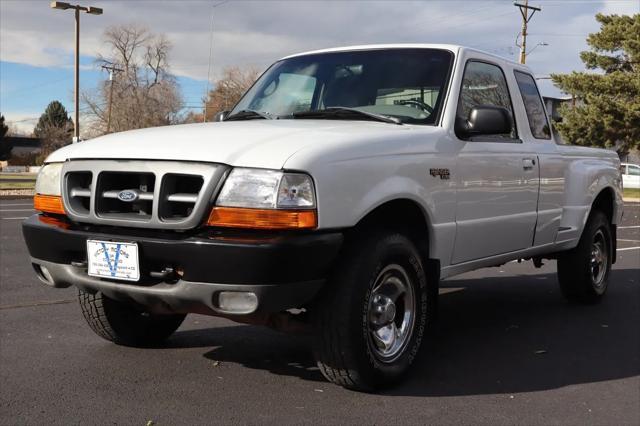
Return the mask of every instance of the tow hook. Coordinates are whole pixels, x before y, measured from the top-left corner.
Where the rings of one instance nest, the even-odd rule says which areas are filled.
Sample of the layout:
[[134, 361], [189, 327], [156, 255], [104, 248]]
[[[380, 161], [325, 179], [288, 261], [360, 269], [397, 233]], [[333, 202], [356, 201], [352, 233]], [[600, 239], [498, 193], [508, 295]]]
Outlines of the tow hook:
[[173, 280], [176, 278], [176, 274], [174, 269], [170, 267], [166, 267], [160, 271], [150, 271], [149, 274], [152, 277], [157, 279], [161, 279], [166, 281], [169, 280]]

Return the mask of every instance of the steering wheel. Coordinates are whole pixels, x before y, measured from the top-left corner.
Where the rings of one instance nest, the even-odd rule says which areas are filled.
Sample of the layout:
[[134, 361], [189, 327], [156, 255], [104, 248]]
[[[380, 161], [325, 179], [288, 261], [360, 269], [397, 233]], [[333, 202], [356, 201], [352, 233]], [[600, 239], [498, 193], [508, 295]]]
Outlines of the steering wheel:
[[424, 102], [418, 100], [412, 99], [410, 100], [401, 100], [396, 103], [399, 105], [405, 105], [414, 106], [430, 114], [434, 113], [433, 112], [433, 108], [429, 105]]

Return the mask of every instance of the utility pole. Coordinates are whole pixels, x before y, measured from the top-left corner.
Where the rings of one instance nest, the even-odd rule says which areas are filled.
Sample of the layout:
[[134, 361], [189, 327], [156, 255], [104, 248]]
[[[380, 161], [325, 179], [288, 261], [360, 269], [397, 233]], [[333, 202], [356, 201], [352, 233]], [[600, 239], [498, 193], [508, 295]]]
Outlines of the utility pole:
[[73, 9], [75, 13], [75, 49], [74, 60], [75, 64], [74, 71], [74, 102], [75, 106], [74, 117], [74, 134], [73, 141], [74, 143], [79, 141], [79, 62], [80, 38], [80, 11], [83, 11], [89, 14], [96, 15], [100, 15], [103, 13], [103, 9], [97, 7], [74, 5], [64, 2], [52, 1], [49, 6], [54, 9], [58, 9], [62, 10]]
[[522, 30], [521, 28], [522, 41], [519, 45], [516, 38], [516, 44], [520, 49], [520, 58], [519, 62], [524, 65], [526, 61], [526, 47], [527, 27], [529, 22], [532, 18], [536, 11], [541, 11], [541, 8], [528, 5], [528, 0], [524, 0], [524, 4], [520, 3], [514, 2], [514, 6], [518, 7], [522, 16]]
[[205, 94], [203, 99], [204, 103], [203, 110], [203, 122], [207, 122], [208, 104], [209, 96], [209, 92], [212, 70], [213, 43], [214, 29], [214, 9], [224, 4], [229, 2], [231, 0], [223, 0], [216, 3], [213, 3], [211, 9], [210, 32], [209, 60], [208, 65], [207, 82], [205, 88]]
[[107, 123], [106, 134], [110, 133], [111, 121], [112, 101], [113, 93], [114, 77], [114, 73], [123, 71], [123, 69], [119, 68], [112, 64], [113, 65], [102, 65], [102, 68], [109, 71], [109, 79], [110, 83], [108, 103]]

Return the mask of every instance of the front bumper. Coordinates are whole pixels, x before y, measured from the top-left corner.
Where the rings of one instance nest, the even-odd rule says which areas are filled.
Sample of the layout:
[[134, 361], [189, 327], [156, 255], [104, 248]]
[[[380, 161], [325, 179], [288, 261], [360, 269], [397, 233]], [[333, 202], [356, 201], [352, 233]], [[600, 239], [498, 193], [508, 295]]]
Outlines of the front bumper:
[[[35, 215], [23, 221], [23, 233], [36, 271], [43, 282], [54, 287], [67, 287], [72, 285], [91, 293], [100, 292], [111, 298], [139, 304], [154, 312], [197, 313], [220, 315], [239, 314], [220, 308], [218, 301], [219, 292], [251, 292], [257, 297], [257, 306], [252, 311], [241, 314], [276, 312], [302, 306], [311, 300], [322, 286], [339, 252], [343, 239], [342, 233], [266, 234], [248, 234], [222, 233], [209, 229], [185, 233], [81, 225], [40, 215]], [[135, 283], [97, 278], [86, 275], [86, 239], [113, 241], [133, 241], [138, 244], [141, 273], [141, 280]], [[180, 275], [159, 279], [158, 272], [169, 268], [180, 271]], [[44, 266], [50, 278], [43, 273]]]

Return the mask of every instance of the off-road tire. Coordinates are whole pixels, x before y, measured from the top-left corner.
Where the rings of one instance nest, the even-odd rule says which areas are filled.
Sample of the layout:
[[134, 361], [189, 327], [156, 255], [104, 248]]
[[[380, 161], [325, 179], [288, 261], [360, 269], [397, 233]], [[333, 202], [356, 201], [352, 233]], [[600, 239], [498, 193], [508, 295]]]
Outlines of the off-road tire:
[[[578, 244], [575, 248], [559, 255], [557, 264], [558, 278], [562, 294], [569, 302], [591, 304], [601, 301], [608, 287], [608, 279], [614, 254], [613, 249], [611, 225], [605, 214], [595, 209], [590, 215]], [[606, 251], [606, 259], [603, 265], [603, 274], [601, 279], [596, 279], [592, 270], [593, 252], [596, 239], [604, 241], [602, 245]]]
[[93, 294], [79, 290], [78, 297], [83, 316], [92, 330], [100, 337], [120, 345], [139, 347], [150, 347], [159, 345], [171, 335], [181, 324], [186, 316], [182, 314], [158, 315], [145, 312], [131, 305], [111, 299], [100, 293]]
[[[437, 283], [428, 282], [422, 259], [413, 243], [404, 235], [391, 231], [372, 231], [349, 241], [331, 278], [317, 299], [312, 312], [314, 331], [314, 353], [319, 369], [329, 381], [350, 389], [369, 392], [391, 385], [401, 379], [416, 358], [423, 342], [427, 328], [434, 319], [437, 296]], [[390, 362], [381, 362], [370, 342], [369, 317], [370, 299], [374, 285], [380, 274], [391, 264], [401, 265], [406, 271], [414, 291], [415, 321], [411, 334], [407, 334], [406, 345], [398, 358]]]

